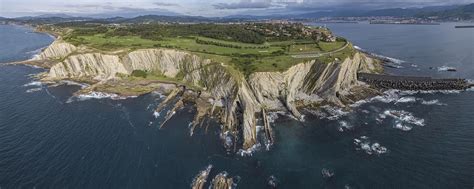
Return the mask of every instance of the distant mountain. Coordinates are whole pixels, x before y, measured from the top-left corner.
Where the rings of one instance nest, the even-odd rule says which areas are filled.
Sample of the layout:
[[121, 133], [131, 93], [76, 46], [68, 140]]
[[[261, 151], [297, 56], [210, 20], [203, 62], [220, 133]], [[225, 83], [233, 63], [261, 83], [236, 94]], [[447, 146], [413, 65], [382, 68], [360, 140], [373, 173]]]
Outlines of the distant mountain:
[[108, 12], [104, 13], [93, 14], [87, 15], [87, 17], [98, 18], [107, 18], [116, 17], [133, 18], [148, 15], [172, 16], [182, 16], [184, 15], [178, 13], [169, 11], [164, 9], [140, 9], [131, 8], [127, 9], [123, 9], [119, 11]]
[[175, 16], [155, 15], [143, 15], [145, 16], [140, 16], [128, 19], [123, 20], [123, 22], [187, 22], [206, 21], [210, 21], [211, 19], [209, 18], [197, 16]]
[[415, 16], [419, 17], [438, 17], [439, 19], [456, 20], [460, 19], [461, 20], [474, 20], [474, 3], [466, 5], [457, 7], [457, 8], [446, 10], [441, 10], [437, 11], [427, 12], [420, 13]]
[[296, 17], [305, 18], [311, 18], [332, 17], [363, 17], [382, 16], [405, 17], [413, 17], [420, 14], [439, 11], [446, 11], [455, 9], [460, 7], [458, 6], [430, 6], [432, 7], [414, 8], [394, 8], [388, 9], [366, 10], [346, 10], [324, 11], [320, 11], [296, 15]]
[[34, 17], [39, 18], [48, 18], [52, 17], [65, 18], [71, 18], [75, 17], [70, 15], [59, 13], [57, 14], [44, 14], [36, 16]]

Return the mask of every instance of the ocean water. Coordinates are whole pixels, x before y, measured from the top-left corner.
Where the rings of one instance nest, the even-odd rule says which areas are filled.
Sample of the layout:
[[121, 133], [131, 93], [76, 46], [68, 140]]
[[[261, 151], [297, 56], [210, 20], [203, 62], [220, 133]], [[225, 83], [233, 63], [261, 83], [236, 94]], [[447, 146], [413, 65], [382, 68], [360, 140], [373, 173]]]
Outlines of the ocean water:
[[[218, 133], [219, 125], [211, 122], [207, 130], [201, 129], [191, 138], [188, 126], [193, 117], [194, 111], [193, 107], [185, 107], [160, 130], [159, 126], [164, 117], [154, 118], [153, 111], [162, 98], [159, 94], [151, 94], [122, 100], [102, 99], [83, 99], [71, 98], [72, 93], [80, 86], [68, 85], [48, 88], [34, 81], [30, 76], [43, 70], [24, 66], [0, 66], [0, 188], [189, 188], [194, 176], [210, 164], [214, 166], [211, 177], [225, 170], [238, 181], [237, 188], [267, 188], [268, 178], [274, 175], [280, 188], [474, 188], [474, 92], [407, 92], [389, 91], [384, 95], [356, 105], [350, 113], [329, 107], [321, 111], [308, 113], [305, 122], [298, 122], [281, 114], [273, 125], [277, 142], [268, 151], [263, 149], [250, 157], [228, 154], [221, 145]], [[402, 60], [399, 69], [387, 68], [388, 73], [442, 77], [461, 77], [474, 79], [473, 52], [474, 38], [470, 29], [455, 30], [452, 23], [435, 26], [416, 26], [349, 24], [328, 25], [335, 33], [347, 37], [357, 46], [378, 54]], [[28, 59], [39, 49], [51, 43], [52, 39], [45, 34], [33, 33], [26, 27], [0, 25], [0, 63]], [[458, 72], [437, 71], [440, 66], [450, 66], [458, 68]], [[325, 179], [321, 172], [326, 168], [335, 175]]]

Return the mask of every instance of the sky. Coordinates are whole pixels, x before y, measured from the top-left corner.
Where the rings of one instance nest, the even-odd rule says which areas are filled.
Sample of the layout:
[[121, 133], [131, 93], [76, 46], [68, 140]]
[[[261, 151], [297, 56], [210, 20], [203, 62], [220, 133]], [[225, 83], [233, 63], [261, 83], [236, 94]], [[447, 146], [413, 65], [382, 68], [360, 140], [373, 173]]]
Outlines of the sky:
[[209, 16], [248, 15], [283, 14], [301, 13], [313, 11], [329, 11], [336, 8], [351, 8], [368, 9], [391, 8], [399, 7], [403, 8], [429, 6], [460, 4], [474, 3], [474, 0], [107, 0], [103, 1], [91, 0], [75, 0], [71, 1], [61, 0], [0, 0], [0, 16], [7, 17], [32, 16], [46, 14], [66, 14], [76, 16], [95, 16], [99, 17], [118, 16], [135, 16], [149, 14], [176, 15]]

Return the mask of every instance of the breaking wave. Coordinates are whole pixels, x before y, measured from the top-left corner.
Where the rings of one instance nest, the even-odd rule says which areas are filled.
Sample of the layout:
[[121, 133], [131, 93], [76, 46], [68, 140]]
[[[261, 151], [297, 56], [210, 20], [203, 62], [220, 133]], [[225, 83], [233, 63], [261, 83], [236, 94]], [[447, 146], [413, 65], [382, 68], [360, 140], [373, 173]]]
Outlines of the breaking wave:
[[364, 104], [377, 101], [377, 102], [388, 103], [392, 103], [396, 104], [403, 103], [416, 103], [418, 102], [424, 105], [447, 105], [445, 104], [440, 102], [436, 99], [427, 101], [422, 98], [418, 98], [408, 95], [423, 94], [434, 94], [438, 93], [445, 94], [456, 94], [461, 92], [458, 90], [441, 90], [419, 91], [415, 91], [401, 90], [391, 89], [386, 91], [381, 95], [373, 97], [372, 98], [358, 101], [350, 105], [352, 107], [358, 107]]
[[41, 86], [40, 88], [33, 88], [29, 89], [25, 92], [30, 93], [31, 93], [35, 92], [40, 91], [42, 90]]
[[408, 131], [412, 130], [413, 126], [413, 125], [418, 126], [425, 126], [425, 121], [424, 119], [415, 117], [411, 112], [409, 112], [402, 110], [385, 110], [381, 115], [380, 113], [378, 119], [385, 119], [388, 117], [395, 119], [394, 123], [393, 128], [399, 129], [403, 131]]
[[260, 143], [256, 143], [258, 144], [255, 144], [251, 147], [246, 150], [242, 149], [238, 149], [240, 150], [236, 153], [239, 155], [243, 157], [249, 157], [253, 156], [254, 153], [262, 149], [262, 145]]
[[76, 82], [74, 81], [66, 80], [62, 80], [61, 82], [62, 84], [71, 85], [78, 86], [82, 88], [83, 89], [89, 87], [90, 85], [83, 83]]
[[371, 55], [372, 56], [373, 56], [380, 59], [393, 63], [398, 64], [398, 65], [405, 62], [405, 61], [391, 57], [386, 56], [377, 54], [375, 53], [373, 53], [361, 48], [358, 46], [354, 46], [355, 49]]
[[373, 155], [373, 154], [377, 155], [384, 154], [388, 152], [388, 149], [377, 142], [371, 142], [368, 136], [361, 136], [360, 138], [356, 138], [354, 139], [354, 143], [356, 146], [356, 150], [360, 150], [365, 152], [366, 154]]
[[440, 66], [442, 67], [438, 67], [437, 70], [441, 72], [442, 71], [454, 71], [457, 69], [455, 67], [445, 66]]
[[343, 132], [349, 130], [351, 130], [353, 127], [354, 126], [350, 124], [346, 121], [339, 121], [339, 124], [338, 131]]
[[32, 81], [32, 82], [25, 84], [22, 86], [27, 87], [36, 86], [40, 87], [44, 84], [42, 82], [38, 81]]
[[121, 96], [117, 94], [111, 93], [99, 92], [94, 91], [84, 94], [80, 94], [72, 97], [68, 99], [66, 103], [69, 103], [75, 100], [82, 101], [93, 99], [108, 99], [117, 100], [121, 100], [129, 98], [135, 98], [138, 96]]

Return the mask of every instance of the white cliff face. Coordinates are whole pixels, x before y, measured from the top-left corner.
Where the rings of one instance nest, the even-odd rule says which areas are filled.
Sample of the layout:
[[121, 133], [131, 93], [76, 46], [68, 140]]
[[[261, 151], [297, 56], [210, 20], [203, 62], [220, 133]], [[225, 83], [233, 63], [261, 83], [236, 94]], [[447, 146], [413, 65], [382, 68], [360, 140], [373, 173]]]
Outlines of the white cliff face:
[[272, 110], [289, 110], [295, 117], [300, 118], [301, 114], [298, 110], [298, 105], [316, 103], [324, 100], [331, 103], [341, 105], [340, 96], [346, 95], [353, 86], [358, 85], [357, 72], [362, 69], [370, 71], [370, 67], [364, 64], [372, 60], [364, 55], [359, 53], [342, 61], [336, 61], [329, 63], [310, 61], [296, 65], [283, 72], [259, 72], [251, 74], [247, 79], [241, 74], [231, 68], [219, 63], [214, 63], [207, 59], [203, 59], [187, 52], [168, 49], [143, 49], [134, 51], [122, 56], [97, 53], [78, 54], [67, 57], [64, 61], [53, 66], [50, 70], [47, 79], [70, 79], [87, 77], [102, 81], [116, 78], [118, 73], [128, 75], [134, 70], [142, 70], [159, 72], [167, 77], [174, 78], [179, 77], [183, 82], [202, 88], [203, 95], [223, 102], [222, 113], [219, 119], [224, 125], [223, 132], [229, 131], [244, 137], [243, 146], [246, 150], [256, 143], [256, 116], [265, 109]]
[[136, 70], [157, 71], [168, 77], [175, 77], [181, 71], [189, 71], [197, 69], [207, 62], [202, 62], [198, 57], [185, 52], [169, 49], [143, 49], [141, 50], [134, 51], [126, 55], [123, 59], [124, 62], [130, 71]]
[[38, 55], [33, 59], [36, 60], [55, 59], [61, 59], [67, 56], [73, 52], [77, 49], [74, 45], [70, 44], [59, 39], [57, 39], [49, 46], [45, 49]]
[[115, 78], [118, 73], [123, 74], [130, 74], [130, 72], [126, 70], [124, 66], [121, 62], [118, 56], [114, 55], [106, 55], [98, 53], [91, 53], [87, 54], [82, 54], [70, 56], [62, 62], [55, 65], [51, 68], [48, 77], [54, 79], [77, 78], [82, 78], [86, 77], [101, 81]]
[[353, 86], [358, 85], [357, 76], [357, 72], [363, 62], [361, 58], [368, 58], [357, 52], [353, 57], [347, 58], [341, 62], [324, 63], [312, 61], [295, 65], [283, 73], [277, 72], [265, 72], [255, 73], [250, 76], [248, 81], [254, 92], [257, 101], [269, 109], [282, 109], [282, 103], [296, 118], [301, 116], [295, 105], [295, 101], [300, 101], [304, 104], [315, 103], [324, 100], [335, 104], [342, 105], [338, 97], [340, 95], [346, 95]]

